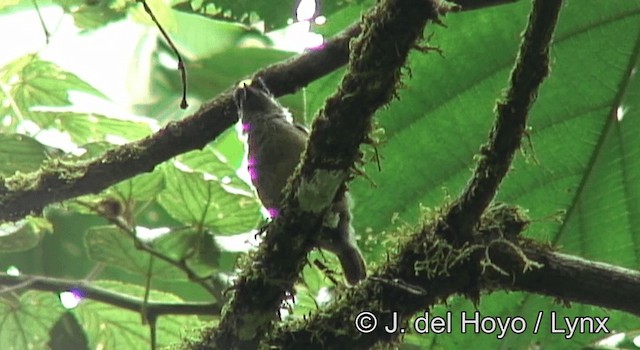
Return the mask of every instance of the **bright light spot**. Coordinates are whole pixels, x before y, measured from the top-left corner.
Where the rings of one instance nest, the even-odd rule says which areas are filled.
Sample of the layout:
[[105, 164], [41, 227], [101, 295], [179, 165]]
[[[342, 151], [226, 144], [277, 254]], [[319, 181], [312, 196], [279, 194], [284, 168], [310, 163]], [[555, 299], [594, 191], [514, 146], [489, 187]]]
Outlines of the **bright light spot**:
[[301, 0], [298, 7], [296, 11], [296, 19], [299, 21], [307, 21], [313, 18], [316, 10], [316, 4], [315, 0]]
[[280, 308], [279, 312], [282, 318], [285, 319], [291, 314], [295, 306], [296, 300], [296, 299], [295, 295], [291, 295], [287, 293]]
[[187, 165], [183, 163], [178, 161], [174, 161], [173, 163], [176, 168], [184, 172], [186, 172], [190, 173], [194, 172], [192, 168]]
[[320, 46], [324, 43], [324, 39], [322, 35], [316, 33], [310, 32], [310, 21], [299, 21], [281, 30], [273, 31], [265, 34], [271, 39], [275, 46], [280, 49], [295, 52], [302, 52], [306, 49], [311, 49]]
[[41, 129], [37, 124], [30, 120], [23, 120], [17, 127], [16, 132], [30, 135], [34, 135], [38, 133]]
[[632, 341], [633, 343], [636, 347], [640, 347], [640, 336], [635, 336], [637, 337], [634, 337]]
[[62, 306], [66, 309], [72, 309], [78, 306], [82, 299], [82, 296], [80, 291], [76, 289], [73, 289], [73, 290], [60, 293], [59, 296]]
[[601, 340], [597, 342], [598, 347], [609, 348], [617, 348], [620, 344], [621, 342], [625, 340], [626, 336], [625, 333], [617, 333], [619, 334], [614, 334]]
[[73, 155], [79, 157], [87, 153], [87, 149], [80, 147], [78, 148], [72, 152]]
[[224, 176], [221, 180], [222, 184], [230, 184], [232, 180], [231, 179], [229, 176]]
[[617, 107], [616, 114], [616, 118], [618, 122], [621, 122], [623, 120], [625, 113], [626, 115], [627, 110], [628, 109], [621, 105]]
[[246, 252], [257, 247], [262, 239], [257, 234], [257, 230], [249, 232], [230, 236], [226, 236], [218, 235], [214, 236], [214, 240], [216, 243], [222, 250], [230, 252]]
[[20, 275], [20, 272], [18, 268], [12, 265], [13, 266], [9, 266], [6, 271], [6, 274], [10, 276], [16, 276], [16, 277]]
[[23, 228], [27, 223], [26, 219], [22, 219], [16, 222], [7, 222], [0, 224], [0, 237], [5, 236], [9, 236], [15, 233]]
[[152, 229], [140, 226], [136, 226], [136, 237], [141, 241], [146, 242], [150, 242], [164, 235], [168, 234], [171, 230], [167, 227], [163, 227]]
[[62, 150], [66, 153], [71, 153], [75, 154], [78, 150], [79, 147], [71, 140], [71, 136], [67, 133], [56, 129], [47, 129], [42, 131], [35, 135], [35, 139], [41, 143], [51, 147], [57, 148]]
[[2, 120], [2, 126], [8, 127], [12, 123], [13, 119], [10, 115], [6, 115]]
[[217, 181], [218, 179], [218, 177], [212, 174], [206, 172], [204, 173], [203, 174], [203, 179], [206, 181]]
[[331, 301], [333, 297], [333, 296], [329, 288], [325, 287], [322, 287], [318, 292], [317, 297], [316, 295], [316, 300], [319, 305], [323, 305]]
[[117, 145], [123, 145], [129, 142], [128, 141], [128, 140], [122, 136], [110, 134], [106, 134], [108, 135], [105, 135], [105, 141], [112, 144]]
[[169, 54], [165, 52], [161, 52], [158, 56], [158, 62], [163, 66], [166, 68], [174, 69], [178, 66], [178, 62], [176, 58], [172, 55]]
[[322, 25], [326, 23], [327, 19], [325, 16], [319, 16], [315, 18], [314, 22], [318, 25]]

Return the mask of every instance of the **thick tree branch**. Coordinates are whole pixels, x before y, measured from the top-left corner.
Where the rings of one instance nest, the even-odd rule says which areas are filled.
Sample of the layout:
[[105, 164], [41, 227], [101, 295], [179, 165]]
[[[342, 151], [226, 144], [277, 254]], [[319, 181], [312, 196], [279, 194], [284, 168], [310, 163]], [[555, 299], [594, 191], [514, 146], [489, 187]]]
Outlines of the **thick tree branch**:
[[[519, 253], [510, 247], [502, 245], [491, 249], [490, 256], [493, 262], [502, 266], [510, 275], [496, 275], [487, 284], [489, 289], [500, 287], [506, 289], [530, 292], [545, 295], [568, 302], [575, 302], [624, 311], [640, 317], [640, 272], [604, 263], [592, 261], [556, 252], [537, 246], [526, 246], [522, 248], [522, 252], [529, 260], [539, 262], [543, 267], [525, 271], [524, 264]], [[496, 285], [497, 280], [500, 284]]]
[[359, 147], [366, 139], [370, 130], [372, 117], [376, 110], [390, 101], [394, 94], [409, 52], [420, 38], [428, 20], [437, 21], [439, 9], [433, 1], [388, 0], [380, 2], [363, 17], [361, 35], [349, 44], [351, 48], [349, 67], [336, 93], [325, 102], [325, 106], [314, 120], [312, 131], [302, 161], [285, 190], [286, 195], [279, 215], [272, 224], [254, 260], [254, 268], [245, 268], [235, 287], [235, 292], [216, 331], [196, 347], [200, 349], [255, 349], [266, 334], [270, 333], [276, 314], [286, 293], [291, 290], [314, 240], [312, 235], [320, 229], [324, 212], [331, 204], [337, 192], [349, 175], [349, 170], [359, 156]]
[[[501, 288], [542, 294], [568, 301], [607, 307], [631, 313], [640, 316], [640, 272], [602, 263], [592, 262], [552, 251], [549, 247], [519, 236], [529, 222], [520, 209], [502, 204], [489, 209], [482, 219], [478, 230], [471, 234], [473, 240], [461, 248], [453, 247], [444, 238], [451, 232], [442, 215], [430, 220], [421, 231], [412, 233], [402, 244], [399, 253], [389, 259], [388, 263], [361, 284], [345, 292], [333, 305], [301, 322], [285, 324], [270, 337], [269, 346], [280, 349], [323, 349], [328, 344], [337, 349], [369, 349], [377, 343], [397, 340], [400, 332], [386, 332], [383, 326], [391, 326], [396, 316], [400, 327], [407, 327], [408, 318], [417, 312], [426, 310], [453, 295], [467, 293], [469, 285], [478, 282], [484, 291], [492, 291]], [[358, 333], [355, 328], [356, 316], [363, 311], [371, 311], [379, 323], [369, 334]], [[483, 271], [480, 276], [475, 271]]]
[[73, 290], [80, 294], [82, 298], [98, 301], [123, 309], [135, 312], [144, 312], [147, 319], [153, 319], [163, 315], [217, 315], [220, 311], [220, 305], [216, 303], [171, 303], [149, 302], [145, 304], [143, 299], [137, 298], [107, 290], [81, 281], [39, 276], [29, 276], [27, 275], [15, 276], [0, 273], [0, 285], [7, 289], [0, 289], [0, 293], [6, 292], [9, 289], [24, 289], [37, 290], [57, 293]]

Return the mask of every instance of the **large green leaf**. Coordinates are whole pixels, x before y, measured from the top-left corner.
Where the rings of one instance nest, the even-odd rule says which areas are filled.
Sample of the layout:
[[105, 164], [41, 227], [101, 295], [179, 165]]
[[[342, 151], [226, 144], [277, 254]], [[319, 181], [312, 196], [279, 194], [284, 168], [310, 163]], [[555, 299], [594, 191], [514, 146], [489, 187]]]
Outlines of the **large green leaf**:
[[0, 343], [3, 349], [46, 349], [45, 345], [49, 338], [49, 329], [53, 326], [64, 311], [58, 299], [54, 294], [49, 292], [45, 293], [37, 291], [29, 291], [16, 298], [12, 293], [7, 293], [0, 298]]
[[[141, 314], [133, 312], [121, 310], [110, 305], [90, 300], [86, 300], [73, 310], [74, 314], [87, 333], [91, 349], [115, 349], [146, 350], [150, 348], [150, 333], [149, 325], [143, 324]], [[175, 316], [171, 315], [159, 318], [156, 330], [158, 347], [163, 347], [180, 341], [187, 330], [198, 325], [197, 316]], [[134, 285], [121, 283], [114, 281], [96, 281], [94, 285], [125, 295], [142, 299], [144, 292], [144, 288]], [[180, 302], [181, 299], [171, 294], [151, 290], [149, 296], [149, 301], [166, 302]]]
[[[633, 72], [637, 69], [640, 50], [640, 1], [610, 1], [605, 9], [596, 1], [566, 2], [553, 45], [551, 76], [544, 84], [530, 118], [530, 144], [525, 143], [498, 195], [498, 199], [524, 206], [534, 220], [527, 235], [555, 243], [565, 252], [635, 268], [640, 261], [640, 229], [636, 222], [640, 216], [640, 144], [636, 136], [640, 131], [637, 104], [640, 89]], [[378, 172], [376, 163], [366, 167], [369, 176], [378, 186], [374, 188], [362, 178], [350, 185], [355, 198], [355, 228], [363, 238], [364, 249], [370, 260], [384, 260], [386, 247], [384, 233], [394, 230], [394, 215], [409, 223], [417, 222], [421, 206], [435, 207], [459, 193], [467, 182], [475, 165], [473, 158], [486, 139], [494, 117], [493, 106], [507, 83], [530, 7], [528, 1], [450, 16], [445, 19], [447, 28], [428, 27], [425, 37], [434, 34], [429, 44], [440, 48], [444, 54], [414, 52], [410, 58], [411, 79], [408, 74], [399, 99], [376, 115], [387, 136], [380, 146], [382, 171]], [[511, 316], [554, 308], [568, 314], [548, 299], [515, 294], [508, 298], [502, 294], [484, 297], [479, 310], [498, 310], [496, 315]], [[566, 344], [547, 332], [532, 336], [509, 336], [499, 345], [505, 348], [526, 348], [536, 342], [545, 347], [579, 347], [601, 336], [597, 334], [581, 334]], [[309, 87], [309, 110], [316, 110], [337, 85], [339, 76], [332, 75]], [[498, 347], [495, 336], [463, 336], [437, 340], [447, 348], [473, 346]], [[613, 324], [627, 324], [624, 330], [639, 326], [639, 319], [613, 312]], [[574, 306], [569, 314], [598, 315], [592, 307]], [[620, 106], [626, 112], [622, 121], [615, 119]], [[453, 302], [451, 310], [459, 316], [462, 306]], [[554, 219], [564, 212], [564, 224]]]
[[[144, 276], [148, 274], [150, 263], [152, 267], [151, 276], [155, 278], [169, 280], [183, 280], [187, 278], [186, 274], [173, 265], [153, 257], [148, 253], [135, 248], [133, 239], [124, 232], [114, 226], [97, 226], [88, 230], [85, 239], [87, 250], [90, 257], [94, 260], [100, 262], [126, 270], [132, 273]], [[150, 262], [151, 258], [155, 261]]]
[[[0, 105], [0, 116], [10, 115], [19, 120], [29, 117], [33, 107], [46, 106], [58, 107], [70, 105], [69, 91], [78, 91], [101, 97], [105, 97], [102, 93], [73, 74], [64, 70], [53, 63], [39, 59], [36, 55], [25, 55], [4, 66], [0, 71], [0, 82], [7, 85], [8, 90], [1, 89], [3, 100], [10, 102]], [[5, 96], [8, 92], [9, 96]]]
[[117, 141], [131, 141], [139, 139], [146, 136], [152, 132], [151, 124], [147, 122], [114, 118], [94, 113], [62, 112], [32, 112], [31, 120], [37, 124], [42, 128], [55, 128], [67, 132], [70, 136], [73, 142], [80, 145], [84, 144], [109, 140], [109, 137], [117, 137]]
[[[211, 173], [190, 168], [186, 163], [169, 163], [165, 168], [166, 189], [159, 196], [158, 201], [167, 211], [173, 217], [184, 224], [210, 228], [214, 234], [230, 234], [249, 231], [257, 226], [261, 218], [260, 213], [260, 206], [253, 193], [249, 191], [246, 184], [236, 181], [224, 173], [215, 172]], [[209, 163], [221, 163], [211, 154], [209, 158]], [[229, 172], [228, 168], [224, 171]]]

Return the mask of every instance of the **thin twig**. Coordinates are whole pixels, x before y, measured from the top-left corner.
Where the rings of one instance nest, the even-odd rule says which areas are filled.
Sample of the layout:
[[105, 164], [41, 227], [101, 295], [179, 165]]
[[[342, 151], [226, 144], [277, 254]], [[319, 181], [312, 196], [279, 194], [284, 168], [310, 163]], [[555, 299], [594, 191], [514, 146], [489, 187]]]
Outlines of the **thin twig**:
[[[79, 290], [84, 298], [101, 302], [127, 310], [139, 313], [142, 308], [143, 299], [111, 291], [103, 288], [97, 287], [83, 281], [72, 280], [40, 276], [23, 275], [17, 276], [8, 275], [4, 273], [0, 273], [0, 285], [1, 285], [13, 290], [17, 286], [30, 289], [58, 293], [75, 289]], [[146, 310], [147, 318], [165, 315], [216, 315], [220, 313], [221, 308], [218, 303], [192, 303], [188, 302], [174, 303], [148, 302]]]
[[178, 60], [178, 69], [181, 74], [182, 88], [182, 99], [180, 104], [180, 108], [185, 109], [189, 106], [186, 99], [187, 87], [186, 68], [183, 60], [179, 52], [171, 39], [164, 29], [160, 24], [145, 0], [135, 0], [143, 4], [145, 11], [156, 25], [176, 56]]

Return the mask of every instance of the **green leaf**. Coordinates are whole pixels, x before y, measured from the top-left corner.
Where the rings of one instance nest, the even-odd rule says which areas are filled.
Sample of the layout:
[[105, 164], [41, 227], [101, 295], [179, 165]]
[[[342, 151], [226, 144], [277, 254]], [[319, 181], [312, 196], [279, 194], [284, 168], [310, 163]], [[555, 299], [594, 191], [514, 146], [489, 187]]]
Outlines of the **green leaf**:
[[55, 64], [50, 62], [41, 60], [35, 55], [25, 55], [6, 65], [0, 71], [0, 82], [8, 86], [9, 97], [4, 95], [4, 99], [8, 99], [12, 102], [7, 107], [3, 104], [0, 108], [0, 115], [11, 115], [19, 119], [30, 116], [32, 107], [45, 106], [50, 106], [54, 107], [70, 105], [69, 91], [77, 91], [87, 93], [98, 97], [107, 98], [102, 93], [75, 75], [64, 70]]
[[119, 183], [111, 188], [109, 191], [113, 191], [119, 194], [120, 198], [127, 201], [133, 200], [140, 201], [145, 201], [153, 199], [165, 188], [164, 172], [159, 169], [155, 169], [153, 172], [139, 175], [125, 181]]
[[152, 245], [158, 251], [176, 260], [184, 260], [191, 269], [199, 276], [210, 276], [218, 265], [218, 259], [220, 254], [220, 250], [216, 245], [212, 235], [206, 232], [200, 232], [194, 229], [184, 229], [171, 231], [153, 240]]
[[36, 140], [27, 136], [18, 134], [0, 134], [0, 176], [8, 176], [12, 175], [17, 171], [26, 173], [37, 170], [47, 158], [46, 148]]
[[[188, 64], [189, 76], [189, 89], [190, 93], [202, 99], [206, 99], [223, 91], [260, 68], [293, 56], [292, 53], [269, 48], [260, 48], [250, 47], [244, 48], [236, 47], [237, 42], [229, 44], [224, 50], [201, 58]], [[179, 80], [175, 78], [176, 72], [173, 67], [167, 67], [157, 64], [159, 71], [154, 80], [158, 82], [169, 82], [159, 87], [164, 90], [160, 93], [177, 93], [181, 91], [182, 86]]]
[[275, 26], [280, 27], [286, 25], [288, 20], [295, 17], [295, 8], [293, 8], [294, 1], [289, 0], [261, 1], [259, 2], [247, 0], [216, 0], [212, 1], [203, 1], [204, 5], [213, 4], [225, 11], [230, 11], [233, 17], [237, 20], [242, 20], [247, 23], [250, 23], [249, 15], [252, 13], [257, 14], [261, 19], [265, 21], [266, 26], [270, 28]]
[[[143, 324], [140, 313], [123, 310], [110, 305], [90, 300], [85, 300], [72, 311], [85, 330], [90, 344], [89, 349], [101, 348], [106, 349], [149, 350], [150, 346], [150, 340], [149, 325]], [[195, 316], [180, 316], [169, 315], [159, 318], [156, 327], [158, 349], [183, 340], [184, 332], [196, 326], [200, 324]], [[92, 284], [106, 289], [142, 300], [144, 293], [144, 288], [136, 285], [121, 283], [114, 281], [97, 281]], [[166, 302], [181, 302], [180, 298], [172, 294], [150, 290], [149, 301]]]
[[121, 20], [125, 18], [127, 13], [127, 8], [119, 7], [112, 5], [120, 1], [103, 1], [98, 1], [94, 4], [91, 2], [83, 1], [81, 6], [71, 12], [74, 19], [74, 22], [77, 27], [88, 30], [97, 29], [106, 26], [107, 24]]
[[137, 140], [149, 135], [153, 131], [151, 127], [150, 123], [146, 122], [113, 118], [98, 114], [90, 113], [64, 112], [33, 112], [30, 119], [44, 129], [49, 128], [54, 128], [66, 132], [70, 135], [73, 142], [80, 145], [90, 143], [108, 141], [112, 138], [117, 137], [117, 142]]
[[64, 311], [54, 293], [34, 291], [28, 291], [16, 299], [12, 294], [4, 294], [0, 299], [0, 343], [3, 349], [45, 349], [49, 338], [49, 329], [53, 326]]
[[[235, 47], [244, 41], [250, 39], [260, 46], [265, 46], [270, 44], [270, 40], [259, 32], [250, 29], [243, 25], [208, 18], [195, 14], [186, 13], [174, 10], [170, 11], [175, 17], [179, 31], [172, 32], [172, 40], [190, 57], [195, 57], [199, 58], [222, 53], [227, 50]], [[201, 36], [202, 33], [207, 33], [206, 37]], [[216, 40], [209, 40], [214, 37]]]
[[0, 251], [7, 252], [23, 251], [28, 250], [36, 246], [40, 241], [44, 234], [53, 232], [53, 226], [47, 219], [38, 217], [29, 216], [16, 222], [7, 222], [0, 224]]
[[[260, 206], [253, 193], [246, 190], [246, 184], [237, 183], [233, 184], [227, 184], [228, 168], [222, 169], [224, 173], [211, 173], [194, 170], [183, 164], [174, 162], [164, 167], [166, 183], [166, 188], [159, 196], [158, 201], [169, 214], [177, 220], [185, 224], [200, 227], [208, 227], [216, 234], [230, 234], [244, 232], [256, 227], [260, 219]], [[215, 157], [209, 157], [211, 163], [219, 162]], [[209, 170], [216, 170], [217, 165], [211, 164]]]
[[[147, 253], [141, 250], [136, 249], [132, 238], [125, 233], [114, 226], [97, 226], [89, 229], [85, 237], [85, 241], [88, 254], [93, 260], [117, 267], [139, 275], [146, 276], [148, 272], [151, 256]], [[153, 278], [169, 280], [182, 280], [186, 279], [185, 273], [173, 266], [155, 257], [151, 274]]]

